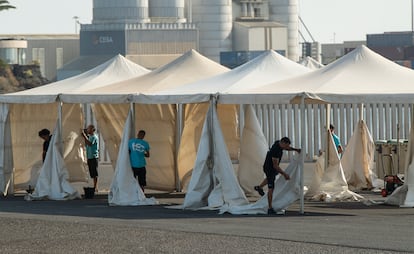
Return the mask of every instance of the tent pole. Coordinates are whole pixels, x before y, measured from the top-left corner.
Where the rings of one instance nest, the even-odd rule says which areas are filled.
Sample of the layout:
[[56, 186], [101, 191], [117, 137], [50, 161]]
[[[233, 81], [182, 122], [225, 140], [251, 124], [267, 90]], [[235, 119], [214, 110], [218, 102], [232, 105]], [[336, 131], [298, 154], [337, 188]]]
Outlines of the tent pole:
[[326, 119], [325, 136], [325, 164], [324, 162], [325, 169], [328, 168], [329, 156], [330, 158], [329, 152], [329, 148], [328, 150], [329, 144], [329, 136], [327, 135], [330, 135], [329, 126], [331, 123], [330, 114], [331, 108], [331, 104], [326, 104]]
[[0, 180], [1, 186], [0, 195], [2, 192], [4, 197], [10, 194], [14, 194], [14, 165], [12, 153], [11, 129], [9, 104], [0, 103], [0, 111], [2, 115], [0, 117], [0, 121], [2, 126], [0, 127], [1, 133], [3, 137], [3, 141], [1, 145], [2, 147], [0, 157], [0, 164], [1, 162], [0, 169]]
[[361, 103], [359, 105], [359, 118], [360, 120], [364, 120], [363, 113], [364, 105], [365, 104]]
[[213, 141], [214, 143], [213, 136], [213, 118], [216, 105], [216, 101], [214, 96], [212, 96], [210, 100], [210, 110], [208, 126], [209, 128], [209, 134], [210, 144], [209, 151], [210, 149], [209, 162], [208, 164], [211, 171], [214, 167], [214, 146]]
[[130, 110], [132, 114], [132, 126], [131, 124], [132, 130], [132, 136], [135, 137], [136, 133], [136, 125], [135, 118], [136, 120], [135, 115], [135, 104], [136, 103], [132, 102], [130, 104]]
[[63, 145], [62, 143], [63, 139], [62, 134], [63, 136], [62, 127], [62, 109], [63, 103], [60, 101], [58, 101], [58, 124], [59, 134], [60, 134], [58, 138], [57, 136], [57, 140], [59, 140], [59, 151], [62, 155], [63, 157]]
[[176, 114], [176, 125], [175, 152], [175, 156], [174, 160], [175, 160], [174, 166], [175, 176], [175, 180], [176, 192], [180, 192], [181, 190], [181, 183], [178, 170], [178, 153], [181, 141], [181, 137], [183, 129], [183, 104], [176, 104], [177, 109]]
[[306, 122], [305, 115], [305, 99], [304, 95], [302, 95], [300, 108], [301, 114], [301, 119], [300, 123], [301, 127], [301, 157], [300, 155], [301, 159], [300, 165], [301, 163], [300, 174], [300, 214], [304, 214], [304, 164], [305, 154], [302, 153], [305, 153], [305, 135], [306, 131], [305, 120]]
[[240, 137], [242, 137], [243, 133], [245, 118], [244, 120], [245, 114], [245, 106], [247, 105], [243, 104], [239, 104], [239, 133]]

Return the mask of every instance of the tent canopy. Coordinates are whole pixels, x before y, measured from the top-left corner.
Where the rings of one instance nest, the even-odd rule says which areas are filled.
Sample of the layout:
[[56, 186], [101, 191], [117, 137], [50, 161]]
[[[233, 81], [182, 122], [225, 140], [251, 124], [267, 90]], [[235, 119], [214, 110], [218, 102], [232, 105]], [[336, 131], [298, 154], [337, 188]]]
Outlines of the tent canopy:
[[293, 77], [310, 72], [311, 70], [284, 57], [274, 51], [267, 51], [250, 61], [230, 71], [215, 76], [174, 88], [161, 91], [150, 91], [144, 95], [138, 95], [134, 97], [135, 101], [143, 103], [149, 103], [153, 101], [177, 103], [191, 103], [196, 102], [204, 95], [213, 95], [219, 93], [223, 93], [236, 92], [242, 90], [252, 89], [259, 85], [262, 85]]
[[412, 82], [414, 79], [414, 71], [408, 68], [399, 65], [387, 59], [372, 51], [365, 46], [361, 46], [343, 57], [321, 69], [293, 78], [276, 82], [256, 88], [237, 92], [230, 94], [221, 95], [220, 102], [226, 102], [226, 100], [241, 101], [252, 104], [257, 103], [287, 103], [295, 102], [294, 98], [305, 96], [307, 100], [311, 103], [317, 100], [317, 102], [338, 103], [359, 103], [390, 102], [410, 103], [414, 102], [414, 87]]
[[[111, 103], [123, 103], [130, 102], [130, 95], [167, 89], [171, 89], [185, 84], [193, 82], [201, 78], [208, 77], [228, 71], [227, 68], [203, 56], [194, 50], [190, 50], [182, 56], [167, 64], [149, 73], [136, 78], [133, 78], [119, 82], [114, 82], [98, 88], [80, 92], [75, 91], [62, 94], [61, 98], [63, 102], [88, 102]], [[210, 96], [205, 96], [204, 101], [208, 101]]]
[[[93, 87], [97, 87], [112, 82], [141, 75], [150, 71], [118, 55], [108, 61], [84, 73], [77, 76], [43, 86], [20, 92], [9, 94], [0, 95], [0, 102], [7, 103], [11, 103], [9, 112], [10, 132], [12, 146], [8, 148], [11, 152], [9, 157], [5, 158], [3, 163], [14, 166], [14, 187], [19, 188], [24, 188], [37, 179], [37, 175], [38, 165], [41, 164], [39, 153], [42, 142], [37, 133], [40, 129], [47, 128], [53, 130], [56, 122], [59, 117], [59, 112], [61, 109], [62, 117], [61, 122], [64, 127], [62, 130], [63, 138], [69, 138], [69, 140], [65, 140], [65, 144], [74, 143], [72, 153], [65, 155], [65, 159], [70, 175], [72, 181], [83, 179], [82, 168], [79, 164], [82, 164], [82, 158], [76, 153], [80, 148], [83, 141], [75, 135], [83, 125], [81, 109], [79, 105], [66, 104], [58, 107], [57, 99], [59, 94], [66, 91], [82, 91]], [[2, 153], [9, 153], [6, 151], [0, 151]]]
[[307, 57], [303, 59], [298, 63], [309, 68], [313, 70], [316, 70], [321, 68], [325, 66], [324, 65], [313, 58], [309, 56], [307, 56]]
[[[206, 58], [195, 51], [191, 50], [175, 60], [139, 78], [130, 79], [125, 82], [113, 83], [100, 88], [94, 89], [80, 93], [74, 92], [68, 92], [61, 95], [61, 100], [65, 103], [94, 103], [93, 110], [98, 123], [99, 129], [105, 141], [106, 147], [114, 167], [118, 159], [118, 153], [125, 122], [130, 106], [130, 95], [136, 94], [150, 90], [177, 87], [188, 82], [192, 82], [228, 71], [228, 69]], [[177, 147], [177, 110], [176, 105], [167, 105], [163, 102], [158, 103], [164, 105], [144, 105], [138, 104], [134, 105], [135, 115], [133, 120], [136, 130], [143, 129], [147, 131], [146, 139], [151, 145], [151, 153], [154, 158], [163, 158], [162, 160], [149, 158], [148, 162], [147, 173], [148, 187], [161, 190], [174, 190], [177, 178], [175, 169], [177, 164], [175, 156]], [[183, 135], [182, 142], [187, 139], [194, 140], [193, 136]], [[211, 98], [207, 95], [205, 102]]]
[[86, 90], [97, 88], [109, 84], [130, 78], [140, 76], [151, 71], [127, 59], [121, 55], [117, 55], [104, 63], [86, 72], [73, 77], [42, 86], [27, 90], [3, 95], [0, 95], [0, 102], [9, 103], [51, 103], [56, 101], [59, 94], [61, 93], [70, 92], [81, 93]]

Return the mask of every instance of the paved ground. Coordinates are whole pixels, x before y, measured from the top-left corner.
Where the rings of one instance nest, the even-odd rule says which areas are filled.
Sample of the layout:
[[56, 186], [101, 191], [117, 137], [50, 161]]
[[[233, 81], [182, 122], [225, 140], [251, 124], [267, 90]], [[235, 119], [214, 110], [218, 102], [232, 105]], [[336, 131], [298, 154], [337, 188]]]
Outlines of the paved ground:
[[[299, 204], [292, 204], [285, 215], [269, 216], [265, 215], [245, 216], [225, 214], [220, 216], [216, 211], [186, 211], [166, 208], [172, 204], [182, 204], [183, 194], [154, 194], [163, 205], [131, 207], [111, 207], [107, 205], [106, 195], [100, 195], [92, 199], [68, 201], [24, 201], [22, 196], [4, 198], [0, 198], [0, 253], [187, 253], [372, 253], [414, 253], [414, 209], [389, 206], [379, 204], [368, 206], [360, 202], [343, 202], [337, 203], [305, 202], [305, 214], [299, 214]], [[362, 194], [368, 199], [380, 202], [384, 199], [379, 194], [367, 192]]]

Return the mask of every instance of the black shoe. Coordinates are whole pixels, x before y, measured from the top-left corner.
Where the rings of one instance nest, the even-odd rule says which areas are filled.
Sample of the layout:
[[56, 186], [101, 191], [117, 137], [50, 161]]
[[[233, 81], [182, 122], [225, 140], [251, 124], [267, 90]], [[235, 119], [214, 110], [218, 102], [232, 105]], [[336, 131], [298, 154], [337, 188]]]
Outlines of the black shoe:
[[268, 211], [268, 215], [272, 215], [276, 214], [275, 210], [273, 208], [269, 208]]
[[254, 189], [262, 196], [266, 195], [265, 194], [263, 190], [260, 186], [254, 186]]

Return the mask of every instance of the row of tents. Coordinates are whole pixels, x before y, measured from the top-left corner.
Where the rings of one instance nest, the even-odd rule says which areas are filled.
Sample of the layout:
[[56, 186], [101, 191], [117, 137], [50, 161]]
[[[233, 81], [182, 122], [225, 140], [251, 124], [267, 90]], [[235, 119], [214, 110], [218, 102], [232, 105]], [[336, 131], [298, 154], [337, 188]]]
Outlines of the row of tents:
[[[85, 179], [81, 141], [77, 131], [84, 126], [83, 108], [86, 104], [91, 105], [115, 170], [109, 198], [109, 203], [126, 205], [139, 203], [135, 194], [140, 190], [134, 181], [129, 183], [137, 190], [132, 192], [125, 182], [130, 172], [124, 141], [135, 135], [135, 129], [146, 129], [152, 149], [151, 154], [156, 155], [158, 159], [150, 159], [148, 176], [150, 188], [169, 191], [180, 189], [199, 190], [191, 198], [204, 205], [211, 191], [218, 185], [222, 203], [238, 205], [246, 203], [244, 193], [251, 191], [253, 180], [262, 178], [260, 171], [268, 145], [262, 135], [253, 111], [249, 104], [300, 104], [303, 110], [305, 103], [414, 103], [414, 71], [396, 64], [362, 46], [333, 63], [317, 70], [312, 70], [289, 60], [273, 51], [269, 51], [241, 66], [230, 70], [202, 56], [193, 50], [188, 52], [174, 61], [153, 71], [147, 70], [119, 56], [93, 69], [78, 76], [30, 90], [0, 96], [1, 110], [0, 132], [4, 141], [1, 145], [0, 160], [0, 187], [4, 194], [11, 188], [26, 184], [39, 160], [37, 130], [47, 127], [55, 129], [54, 140], [58, 152], [54, 153], [57, 159], [46, 160], [41, 171], [56, 172], [59, 187], [65, 177], [72, 181], [80, 181]], [[407, 187], [406, 197], [400, 205], [414, 205], [412, 197], [413, 187]], [[405, 185], [410, 186], [412, 156], [409, 152]], [[239, 123], [240, 111], [245, 115], [245, 125], [240, 128]], [[37, 197], [53, 197], [50, 188]], [[234, 173], [232, 161], [239, 161], [238, 174]], [[61, 187], [57, 197], [65, 198], [69, 196]], [[43, 178], [50, 183], [43, 186], [52, 185], [50, 173]], [[252, 170], [257, 171], [255, 178], [250, 176]], [[63, 168], [69, 175], [61, 174]]]

